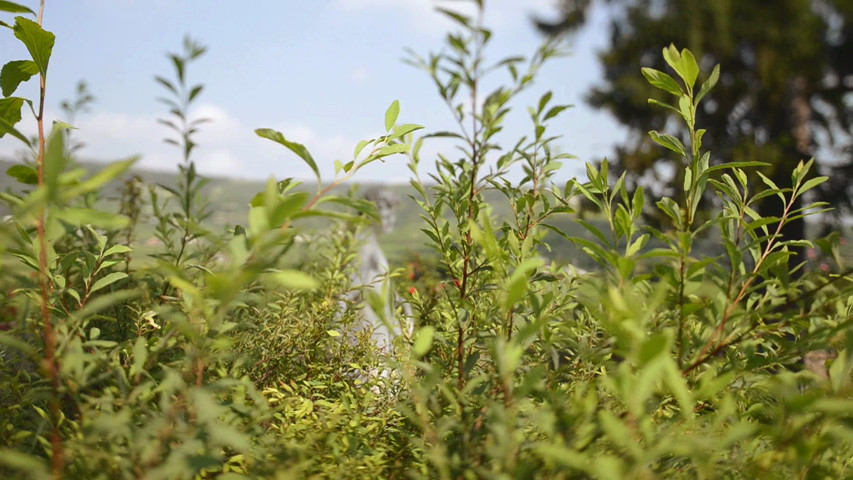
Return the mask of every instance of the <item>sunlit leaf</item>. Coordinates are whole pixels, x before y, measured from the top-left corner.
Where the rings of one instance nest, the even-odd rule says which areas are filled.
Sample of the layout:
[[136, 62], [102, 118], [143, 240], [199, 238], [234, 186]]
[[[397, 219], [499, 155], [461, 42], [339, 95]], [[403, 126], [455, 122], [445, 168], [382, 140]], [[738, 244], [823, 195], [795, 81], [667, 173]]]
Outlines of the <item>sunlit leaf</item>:
[[94, 283], [90, 288], [89, 292], [93, 293], [110, 285], [111, 284], [128, 277], [127, 273], [121, 272], [112, 272], [94, 282]]
[[542, 265], [542, 260], [538, 258], [534, 258], [526, 260], [517, 266], [506, 282], [505, 287], [505, 295], [502, 303], [505, 310], [509, 310], [528, 290], [529, 286], [528, 278], [533, 271]]
[[388, 108], [385, 113], [385, 127], [386, 131], [390, 131], [395, 124], [400, 110], [399, 101], [395, 99]]
[[286, 140], [282, 133], [268, 128], [255, 129], [256, 134], [261, 137], [271, 140], [284, 146], [301, 158], [311, 169], [314, 173], [318, 181], [320, 181], [320, 173], [316, 163], [311, 155], [304, 145]]
[[30, 54], [33, 61], [37, 67], [40, 74], [44, 77], [46, 77], [48, 65], [55, 39], [54, 34], [43, 29], [38, 23], [23, 17], [15, 17], [15, 24], [13, 28], [14, 34], [26, 47]]
[[34, 16], [36, 15], [34, 11], [27, 7], [14, 2], [4, 0], [0, 0], [0, 11], [12, 13], [25, 13], [30, 14]]
[[681, 96], [683, 93], [675, 80], [667, 74], [663, 72], [650, 68], [642, 68], [641, 72], [650, 84], [660, 89], [677, 96]]
[[415, 334], [413, 346], [413, 353], [417, 358], [421, 358], [428, 352], [431, 347], [435, 333], [435, 327], [427, 325], [417, 330]]
[[91, 225], [97, 227], [107, 229], [117, 229], [126, 227], [130, 222], [129, 218], [123, 215], [106, 212], [95, 209], [80, 207], [53, 208], [52, 211], [56, 218], [75, 226]]
[[267, 277], [269, 278], [279, 285], [287, 289], [306, 290], [316, 289], [319, 285], [318, 281], [308, 274], [297, 270], [287, 269], [267, 273]]

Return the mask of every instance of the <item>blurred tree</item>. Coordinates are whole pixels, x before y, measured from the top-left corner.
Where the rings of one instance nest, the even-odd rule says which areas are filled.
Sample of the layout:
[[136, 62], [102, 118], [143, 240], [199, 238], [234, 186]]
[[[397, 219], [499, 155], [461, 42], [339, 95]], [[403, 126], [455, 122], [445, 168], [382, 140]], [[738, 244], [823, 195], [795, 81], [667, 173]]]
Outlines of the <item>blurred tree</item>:
[[[851, 165], [851, 127], [853, 111], [853, 0], [599, 0], [611, 9], [610, 48], [600, 54], [606, 82], [589, 93], [586, 100], [595, 107], [608, 110], [631, 131], [628, 142], [617, 147], [616, 167], [626, 173], [629, 186], [643, 185], [658, 197], [665, 195], [676, 197], [682, 194], [683, 171], [676, 159], [651, 141], [646, 133], [653, 129], [677, 135], [686, 141], [680, 125], [661, 108], [650, 108], [646, 99], [662, 97], [638, 73], [643, 66], [667, 71], [660, 52], [669, 43], [692, 49], [705, 72], [718, 62], [721, 66], [721, 79], [700, 115], [699, 124], [708, 131], [702, 142], [712, 151], [712, 162], [757, 160], [772, 164], [762, 171], [782, 188], [791, 184], [790, 173], [799, 161], [814, 156], [831, 179], [819, 194], [843, 215], [850, 215], [853, 169]], [[583, 25], [594, 2], [590, 0], [560, 0], [560, 17], [554, 22], [536, 20], [540, 31], [550, 34], [575, 31]], [[782, 204], [773, 196], [758, 207], [763, 216], [781, 216]], [[794, 222], [783, 232], [787, 238], [804, 238], [804, 222]]]

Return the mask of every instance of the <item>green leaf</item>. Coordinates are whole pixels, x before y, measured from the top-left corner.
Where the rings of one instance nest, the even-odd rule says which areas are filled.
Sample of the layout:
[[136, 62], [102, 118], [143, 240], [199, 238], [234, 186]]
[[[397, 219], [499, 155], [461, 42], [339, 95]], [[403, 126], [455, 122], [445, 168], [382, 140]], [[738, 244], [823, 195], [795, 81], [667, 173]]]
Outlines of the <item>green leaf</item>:
[[663, 102], [658, 101], [654, 99], [649, 98], [647, 101], [648, 104], [659, 106], [663, 108], [667, 109], [675, 113], [680, 115], [681, 113], [680, 111], [671, 105], [668, 104]]
[[822, 398], [815, 401], [812, 405], [813, 411], [825, 413], [836, 416], [840, 416], [847, 417], [853, 408], [853, 401], [841, 398]]
[[700, 90], [695, 99], [696, 104], [715, 86], [719, 79], [720, 73], [720, 68], [719, 64], [714, 67], [711, 74], [707, 80], [701, 84]]
[[89, 317], [105, 309], [131, 299], [140, 295], [142, 291], [132, 290], [118, 290], [120, 291], [110, 292], [89, 300], [84, 308], [73, 313], [72, 317], [77, 320]]
[[22, 476], [17, 478], [26, 478], [32, 480], [47, 480], [51, 478], [47, 465], [41, 458], [10, 449], [0, 449], [0, 465], [4, 466], [3, 470], [8, 472], [10, 470], [21, 472]]
[[100, 170], [89, 178], [74, 186], [62, 190], [62, 198], [69, 199], [95, 190], [127, 171], [139, 157], [135, 157], [125, 160], [111, 163]]
[[698, 65], [691, 51], [687, 49], [683, 49], [681, 53], [680, 72], [689, 90], [693, 89], [699, 70]]
[[0, 346], [11, 348], [20, 352], [32, 359], [38, 359], [40, 356], [40, 352], [34, 347], [17, 336], [1, 333], [0, 334]]
[[124, 245], [114, 245], [104, 252], [103, 256], [106, 257], [116, 254], [132, 252], [134, 250], [128, 246]]
[[180, 84], [184, 84], [184, 80], [185, 64], [184, 60], [180, 57], [173, 54], [167, 55], [171, 60], [175, 69], [176, 73], [178, 79]]
[[817, 186], [827, 181], [829, 177], [823, 176], [819, 177], [815, 177], [806, 181], [797, 189], [797, 193], [800, 194], [812, 189]]
[[256, 237], [269, 230], [270, 226], [268, 220], [267, 209], [263, 206], [251, 207], [248, 215], [249, 231], [252, 237]]
[[686, 420], [690, 420], [693, 416], [694, 398], [681, 372], [677, 367], [672, 359], [666, 359], [664, 380], [681, 408], [682, 417]]
[[587, 472], [591, 470], [590, 465], [591, 463], [588, 457], [584, 456], [582, 452], [566, 446], [564, 446], [559, 443], [554, 443], [538, 442], [532, 446], [537, 455], [545, 459], [558, 465], [578, 470], [582, 472]]
[[635, 191], [632, 200], [632, 213], [635, 220], [641, 215], [645, 204], [645, 200], [644, 191], [642, 186], [638, 186]]
[[95, 227], [107, 229], [118, 229], [126, 227], [130, 221], [126, 216], [110, 213], [88, 208], [72, 207], [60, 208], [51, 211], [55, 217], [71, 225], [76, 226], [90, 225]]
[[48, 65], [55, 39], [54, 34], [45, 30], [37, 23], [23, 17], [16, 17], [13, 29], [15, 36], [25, 45], [38, 69], [39, 73], [44, 77], [46, 77]]
[[196, 85], [191, 90], [188, 98], [188, 102], [191, 102], [200, 94], [204, 87], [203, 85]]
[[621, 447], [626, 449], [633, 457], [638, 458], [642, 453], [642, 448], [633, 435], [628, 427], [618, 418], [614, 414], [607, 410], [603, 410], [598, 412], [599, 421], [603, 431], [612, 442]]
[[362, 140], [357, 143], [357, 144], [354, 150], [353, 157], [354, 160], [357, 159], [359, 155], [366, 145], [373, 141], [371, 140]]
[[328, 195], [321, 198], [317, 201], [316, 205], [320, 205], [324, 203], [336, 203], [352, 209], [377, 221], [381, 221], [375, 203], [361, 199], [355, 199], [331, 195]]
[[648, 338], [641, 346], [638, 353], [638, 362], [641, 367], [664, 353], [669, 351], [669, 346], [670, 342], [669, 337], [666, 333], [658, 333]]
[[16, 129], [14, 128], [14, 124], [5, 119], [0, 116], [0, 138], [7, 133], [9, 133], [16, 138], [20, 140], [30, 148], [32, 147], [30, 140]]
[[548, 111], [545, 115], [542, 120], [543, 122], [548, 120], [558, 115], [563, 111], [567, 109], [572, 107], [572, 105], [559, 105], [551, 108]]
[[663, 48], [662, 53], [665, 61], [671, 68], [677, 72], [679, 71], [681, 59], [678, 51], [674, 44], [670, 44], [669, 46]]
[[27, 13], [36, 16], [35, 12], [27, 7], [10, 1], [0, 0], [0, 11], [12, 13]]
[[307, 202], [309, 196], [307, 192], [295, 192], [283, 198], [273, 207], [268, 209], [268, 216], [269, 225], [273, 227], [281, 226], [287, 220], [291, 218], [299, 212]]
[[438, 138], [436, 137], [445, 138], [454, 138], [462, 140], [466, 140], [464, 136], [458, 133], [449, 131], [439, 131], [437, 132], [431, 133], [424, 136], [423, 138]]
[[812, 165], [814, 161], [814, 157], [804, 163], [801, 159], [791, 174], [791, 179], [793, 184], [799, 184], [806, 176]]
[[505, 287], [505, 294], [502, 304], [505, 310], [509, 310], [527, 291], [529, 287], [529, 277], [532, 271], [541, 266], [544, 262], [539, 258], [532, 258], [521, 262], [506, 282]]
[[470, 19], [467, 17], [461, 14], [445, 8], [436, 7], [435, 10], [440, 13], [450, 18], [461, 25], [461, 26], [466, 28], [466, 29], [470, 27]]
[[390, 131], [395, 124], [399, 113], [400, 108], [398, 100], [394, 100], [388, 108], [385, 113], [385, 127], [386, 131]]
[[65, 136], [62, 127], [55, 125], [48, 137], [44, 158], [44, 183], [48, 189], [48, 194], [52, 199], [57, 191], [59, 177], [65, 169], [67, 162], [64, 140]]
[[402, 137], [409, 134], [413, 132], [424, 128], [423, 126], [415, 124], [404, 124], [399, 126], [395, 126], [393, 136], [397, 138]]
[[5, 64], [0, 71], [0, 88], [2, 88], [2, 93], [4, 97], [11, 96], [20, 84], [28, 80], [34, 75], [39, 73], [38, 68], [34, 61], [26, 60], [20, 60], [16, 61], [11, 61]]
[[785, 198], [783, 193], [781, 189], [769, 178], [761, 172], [756, 171], [756, 173], [763, 182], [785, 203]]
[[276, 282], [283, 287], [287, 289], [312, 290], [319, 286], [319, 282], [309, 275], [298, 270], [285, 269], [268, 273], [268, 277]]
[[656, 205], [660, 211], [661, 211], [671, 218], [676, 225], [680, 225], [682, 220], [681, 217], [680, 208], [675, 201], [668, 197], [664, 197], [656, 203]]
[[20, 183], [28, 185], [36, 185], [38, 182], [38, 173], [36, 169], [28, 165], [14, 165], [8, 169], [6, 174], [16, 179]]
[[396, 154], [405, 153], [409, 151], [409, 145], [403, 144], [393, 144], [391, 145], [386, 145], [380, 148], [372, 155], [366, 158], [359, 166], [363, 166], [369, 163], [382, 158], [392, 155]]
[[29, 145], [29, 140], [12, 127], [22, 120], [21, 109], [25, 99], [18, 97], [0, 98], [0, 138], [7, 133], [11, 133], [16, 137], [22, 140]]
[[[537, 113], [541, 114], [547, 104], [551, 99], [553, 95], [554, 94], [550, 91], [547, 92], [541, 96], [538, 104]], [[499, 93], [502, 90], [498, 90]]]
[[598, 227], [592, 224], [581, 219], [577, 219], [576, 221], [599, 241], [603, 245], [607, 245], [609, 244], [608, 240]]
[[136, 341], [133, 348], [133, 360], [129, 372], [130, 376], [134, 376], [142, 372], [148, 357], [148, 347], [146, 338], [142, 336], [139, 336]]
[[765, 167], [771, 165], [765, 162], [751, 161], [742, 161], [740, 162], [728, 162], [718, 165], [710, 167], [703, 172], [706, 175], [717, 171], [738, 168]]
[[304, 145], [286, 140], [282, 133], [268, 128], [255, 129], [255, 133], [259, 136], [271, 140], [284, 146], [304, 160], [313, 171], [318, 181], [320, 181], [320, 174], [316, 163]]
[[127, 273], [121, 272], [113, 272], [97, 280], [91, 287], [89, 292], [90, 294], [102, 289], [111, 284], [128, 277]]
[[688, 128], [693, 128], [695, 120], [693, 113], [693, 106], [687, 96], [683, 96], [678, 98], [678, 109], [680, 114], [684, 119], [687, 124]]
[[665, 73], [651, 68], [642, 68], [641, 71], [644, 76], [650, 84], [659, 89], [663, 90], [676, 96], [681, 96], [683, 93], [677, 83], [672, 77]]
[[168, 80], [163, 77], [159, 76], [155, 76], [155, 81], [159, 83], [164, 87], [174, 94], [179, 96], [179, 93], [176, 87]]
[[422, 358], [429, 350], [431, 348], [435, 332], [435, 327], [428, 325], [419, 329], [415, 334], [413, 345], [413, 354], [418, 358]]
[[653, 131], [649, 131], [649, 135], [655, 143], [668, 149], [686, 158], [687, 154], [685, 147], [679, 139], [671, 135], [651, 130]]
[[[850, 383], [850, 373], [853, 368], [853, 356], [849, 350], [844, 349], [839, 352], [837, 357], [833, 362], [829, 369], [829, 375], [833, 391], [840, 392], [843, 387]], [[853, 335], [848, 335], [848, 344], [850, 344], [853, 339]]]
[[626, 249], [625, 256], [628, 257], [634, 256], [642, 250], [648, 242], [650, 235], [648, 234], [643, 234], [632, 242], [630, 246]]

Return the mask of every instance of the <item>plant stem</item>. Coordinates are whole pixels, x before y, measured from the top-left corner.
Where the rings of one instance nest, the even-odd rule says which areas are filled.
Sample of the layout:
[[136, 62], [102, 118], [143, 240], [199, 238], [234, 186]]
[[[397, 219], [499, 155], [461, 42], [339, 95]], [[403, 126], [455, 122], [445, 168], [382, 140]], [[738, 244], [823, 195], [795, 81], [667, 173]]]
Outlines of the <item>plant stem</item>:
[[[49, 278], [47, 262], [47, 249], [45, 229], [45, 207], [41, 206], [38, 213], [37, 226], [37, 233], [39, 248], [39, 276], [41, 300], [40, 310], [43, 327], [43, 339], [45, 346], [45, 353], [44, 364], [51, 388], [49, 407], [51, 427], [51, 472], [53, 477], [58, 479], [62, 477], [64, 462], [59, 426], [60, 415], [59, 394], [60, 387], [59, 370], [55, 356], [55, 335], [49, 309], [49, 304], [52, 287]], [[46, 79], [44, 74], [39, 75], [39, 102], [38, 113], [36, 118], [38, 131], [38, 154], [37, 158], [38, 184], [41, 188], [44, 184], [45, 137], [44, 128], [44, 109], [46, 89]], [[45, 0], [41, 0], [37, 20], [38, 26], [42, 25]]]
[[686, 278], [685, 277], [685, 273], [686, 261], [684, 252], [682, 252], [679, 268], [679, 283], [678, 302], [679, 312], [678, 310], [677, 343], [677, 364], [679, 368], [682, 368], [684, 344], [684, 325], [685, 321], [684, 314], [684, 294]]
[[696, 360], [681, 373], [685, 375], [702, 364], [726, 346], [726, 342], [723, 339], [715, 348], [711, 349], [715, 341], [722, 333], [735, 308], [738, 306], [745, 296], [749, 288], [754, 281], [761, 266], [767, 257], [772, 252], [775, 241], [781, 234], [781, 230], [787, 221], [788, 214], [789, 215], [797, 197], [793, 194], [786, 207], [774, 233], [769, 239], [764, 251], [761, 256], [756, 262], [750, 276], [744, 282], [736, 296], [724, 311], [723, 318], [701, 350]]

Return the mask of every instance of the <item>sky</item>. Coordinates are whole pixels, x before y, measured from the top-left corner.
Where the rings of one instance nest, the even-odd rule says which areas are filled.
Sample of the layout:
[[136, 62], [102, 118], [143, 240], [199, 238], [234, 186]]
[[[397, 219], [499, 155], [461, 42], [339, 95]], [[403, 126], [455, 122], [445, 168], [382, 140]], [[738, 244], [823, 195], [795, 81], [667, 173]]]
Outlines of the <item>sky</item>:
[[[397, 98], [402, 106], [398, 122], [423, 124], [425, 132], [451, 129], [455, 123], [427, 74], [403, 62], [408, 47], [423, 57], [444, 47], [443, 38], [454, 25], [432, 10], [436, 4], [457, 8], [461, 2], [435, 2], [428, 0], [256, 0], [241, 2], [218, 0], [46, 0], [43, 27], [57, 35], [47, 76], [46, 118], [63, 120], [59, 103], [73, 98], [77, 82], [84, 79], [96, 100], [90, 111], [74, 119], [75, 137], [86, 144], [79, 157], [107, 162], [139, 154], [139, 167], [175, 171], [181, 155], [178, 149], [161, 141], [170, 132], [155, 120], [165, 115], [165, 107], [154, 99], [166, 93], [153, 76], [174, 77], [166, 52], [180, 52], [185, 34], [207, 47], [207, 53], [188, 67], [188, 80], [205, 86], [191, 114], [213, 120], [200, 128], [194, 160], [203, 174], [254, 179], [313, 176], [301, 160], [284, 148], [253, 134], [256, 128], [273, 128], [310, 149], [326, 181], [333, 177], [333, 160], [350, 161], [356, 142], [383, 134], [384, 111]], [[530, 132], [527, 110], [545, 91], [553, 91], [553, 103], [575, 105], [551, 123], [551, 133], [561, 135], [557, 148], [579, 158], [565, 162], [557, 177], [564, 179], [582, 175], [584, 162], [601, 160], [626, 134], [607, 113], [588, 108], [582, 98], [603, 76], [595, 53], [607, 46], [607, 12], [597, 9], [586, 27], [564, 44], [570, 55], [546, 63], [532, 89], [519, 98], [506, 122], [504, 138], [515, 139]], [[530, 22], [533, 15], [549, 18], [557, 14], [551, 0], [486, 0], [486, 25], [495, 33], [485, 56], [493, 62], [510, 55], [532, 55], [543, 39]], [[404, 182], [410, 177], [404, 157], [396, 156], [358, 171], [355, 181]], [[6, 30], [0, 37], [1, 61], [28, 58], [23, 46]], [[425, 143], [422, 171], [429, 172], [435, 153], [447, 145]], [[21, 144], [8, 135], [0, 140], [0, 157], [11, 157]], [[20, 87], [16, 95], [37, 98], [37, 86], [34, 80]], [[36, 129], [33, 120], [25, 120], [20, 129], [31, 134]], [[17, 0], [37, 10], [36, 0]]]

